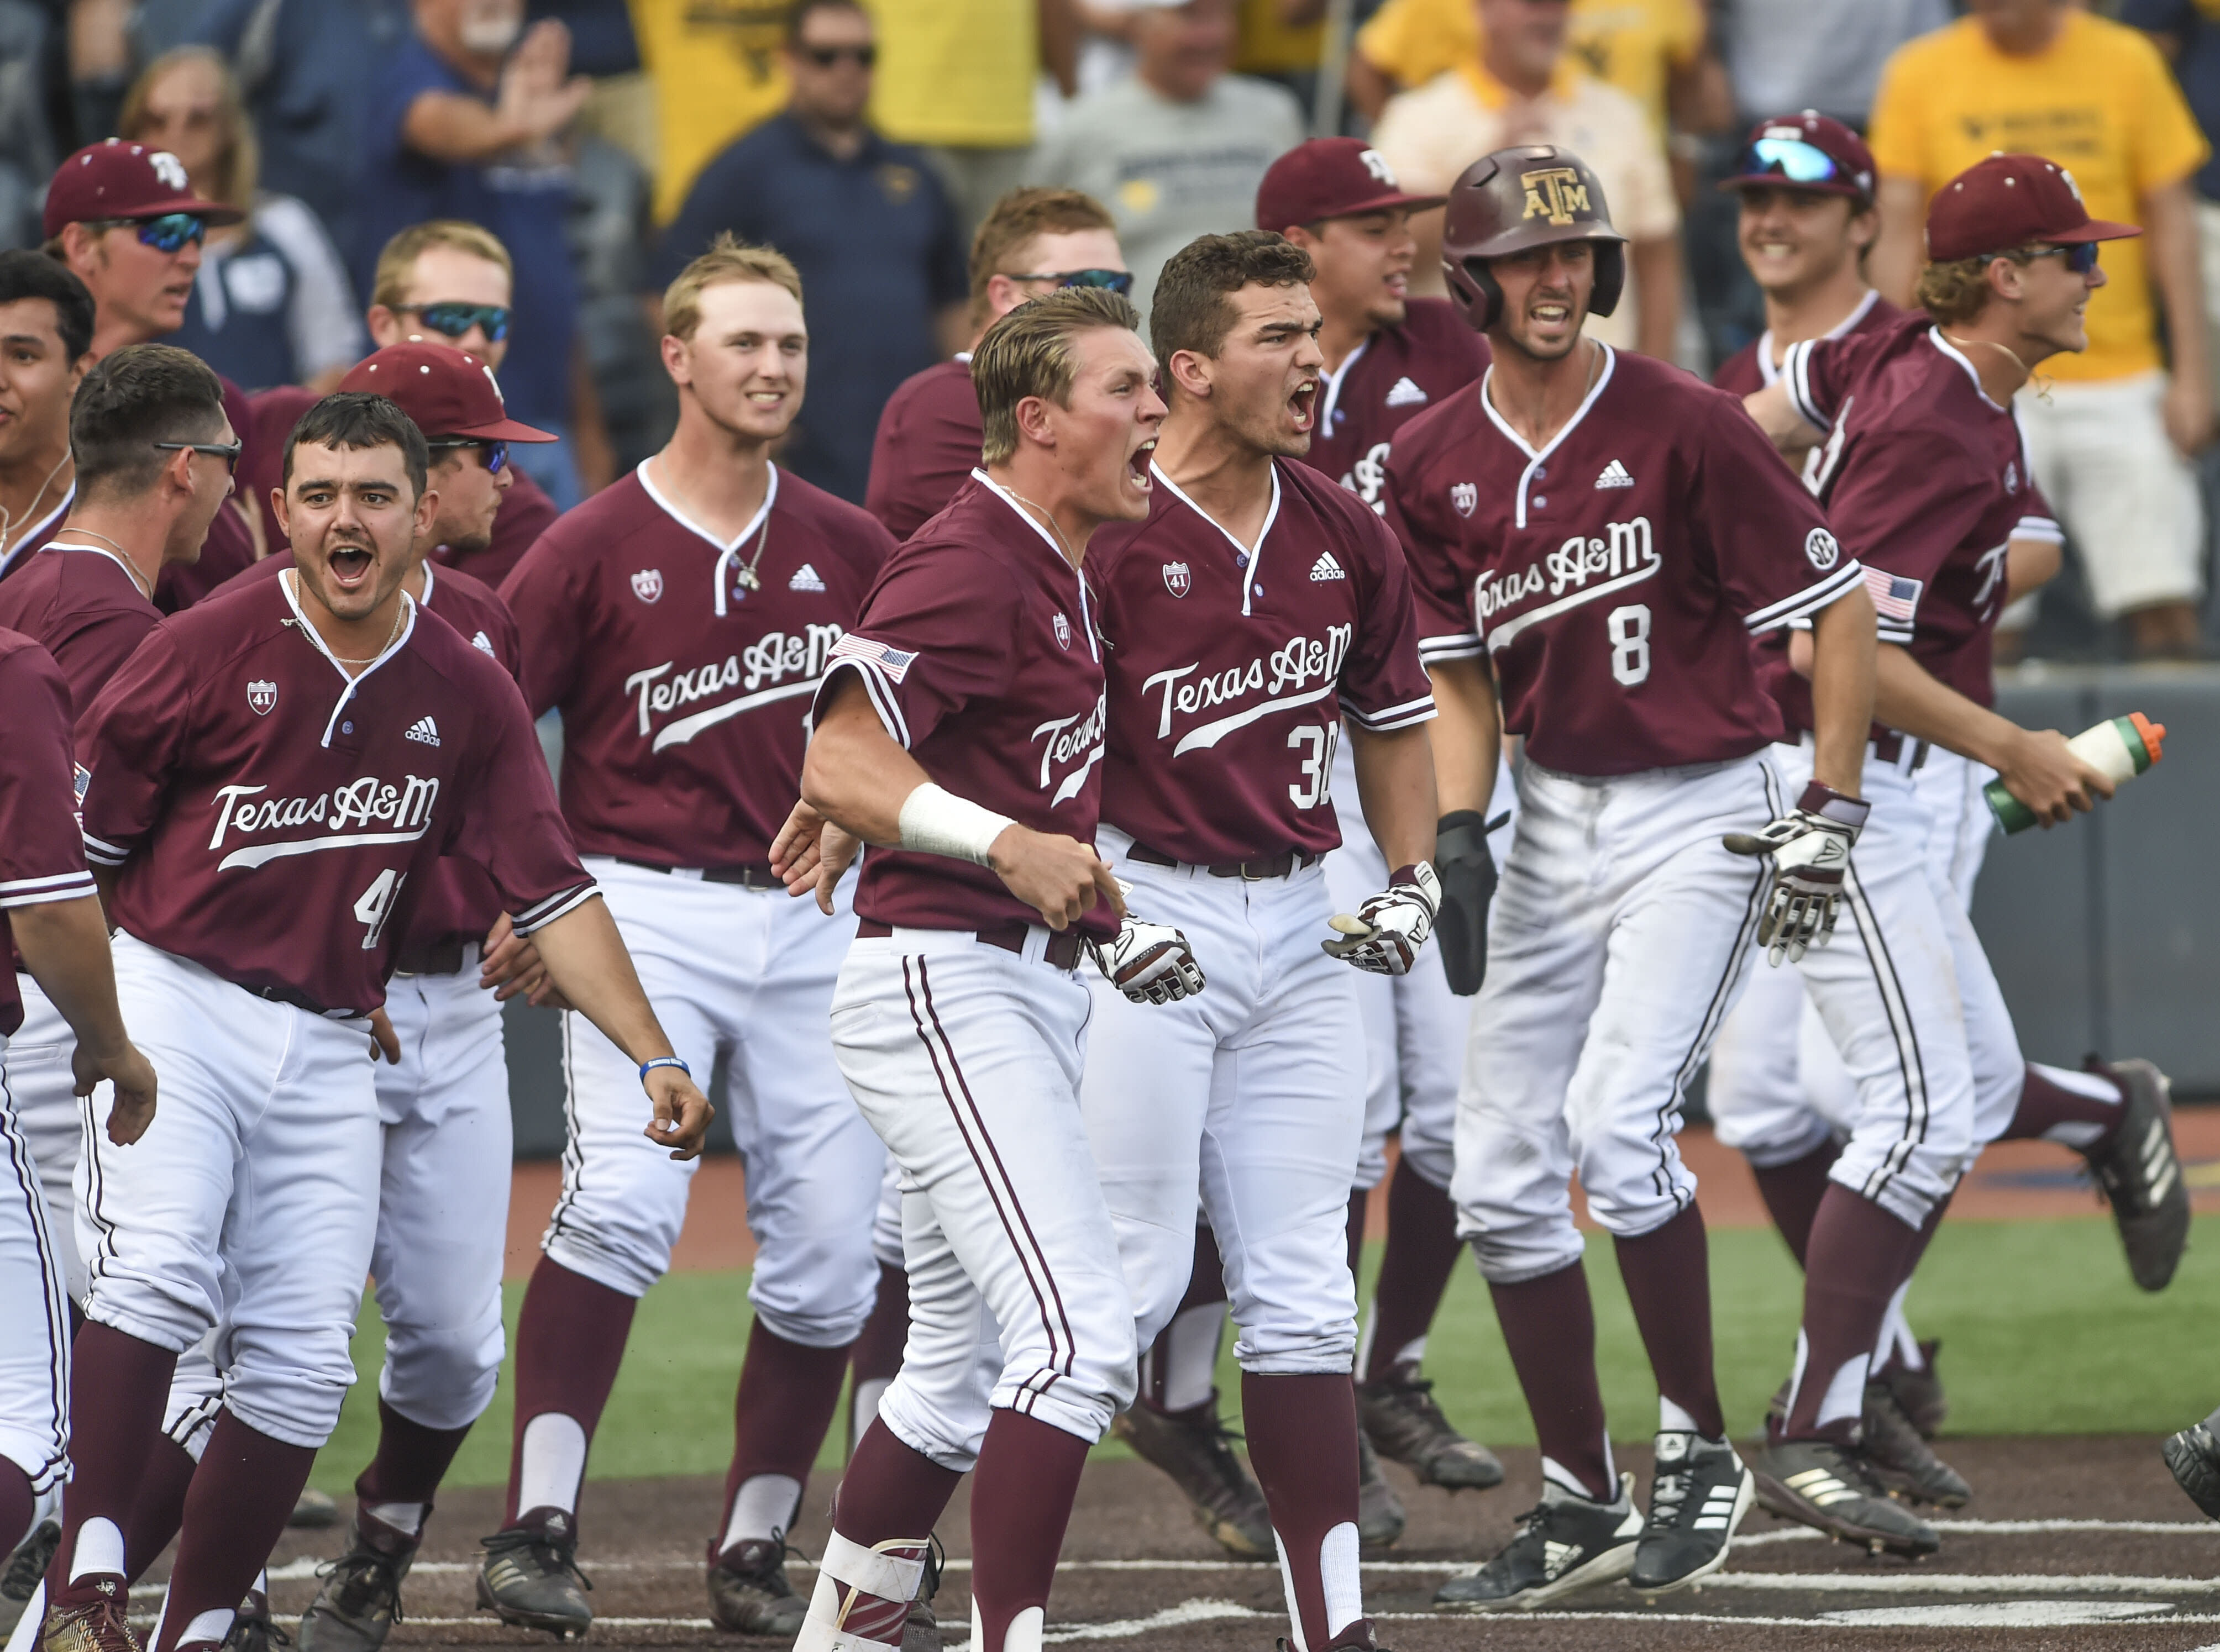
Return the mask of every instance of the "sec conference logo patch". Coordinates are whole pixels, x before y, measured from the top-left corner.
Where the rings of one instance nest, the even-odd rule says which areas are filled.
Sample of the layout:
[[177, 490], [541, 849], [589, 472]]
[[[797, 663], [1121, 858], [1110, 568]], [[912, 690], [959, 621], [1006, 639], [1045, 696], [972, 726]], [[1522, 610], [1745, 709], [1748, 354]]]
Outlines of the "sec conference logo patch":
[[658, 601], [664, 590], [664, 579], [658, 569], [645, 569], [633, 572], [630, 577], [631, 587], [636, 597], [645, 603], [652, 604]]
[[1174, 562], [1163, 564], [1162, 573], [1165, 587], [1174, 598], [1183, 598], [1191, 589], [1191, 571], [1189, 564], [1184, 562]]
[[1839, 548], [1837, 541], [1826, 529], [1815, 527], [1807, 533], [1805, 547], [1807, 558], [1815, 569], [1824, 571], [1833, 567], [1839, 559]]
[[265, 715], [275, 708], [278, 696], [278, 686], [273, 680], [254, 680], [248, 683], [246, 690], [247, 703], [257, 714]]

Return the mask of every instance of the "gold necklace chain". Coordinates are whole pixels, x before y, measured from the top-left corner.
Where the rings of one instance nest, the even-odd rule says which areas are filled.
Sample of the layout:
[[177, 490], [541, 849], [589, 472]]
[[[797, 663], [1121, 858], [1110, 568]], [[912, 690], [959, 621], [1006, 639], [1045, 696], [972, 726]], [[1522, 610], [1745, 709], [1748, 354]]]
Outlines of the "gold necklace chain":
[[[26, 524], [34, 518], [38, 508], [55, 477], [72, 456], [67, 447], [47, 475], [24, 512]], [[16, 518], [4, 506], [0, 506], [0, 552], [4, 552]]]
[[134, 583], [151, 602], [153, 596], [153, 587], [141, 577], [128, 553], [122, 545], [107, 536], [92, 530], [65, 527], [62, 533], [100, 540], [115, 550]]

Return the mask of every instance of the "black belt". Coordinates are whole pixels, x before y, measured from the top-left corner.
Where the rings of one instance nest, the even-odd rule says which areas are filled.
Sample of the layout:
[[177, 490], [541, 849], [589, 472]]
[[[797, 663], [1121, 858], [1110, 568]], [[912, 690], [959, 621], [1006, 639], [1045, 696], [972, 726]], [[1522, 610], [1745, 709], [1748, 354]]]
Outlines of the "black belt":
[[[1057, 969], [1069, 970], [1076, 968], [1085, 940], [1076, 928], [1051, 932], [1043, 954], [1043, 960]], [[974, 938], [978, 943], [1022, 956], [1032, 926], [1018, 920], [987, 927], [974, 932]], [[891, 926], [874, 920], [859, 920], [857, 931], [857, 938], [887, 938], [894, 933]]]
[[363, 1013], [355, 1010], [336, 1010], [325, 1006], [294, 988], [278, 986], [259, 986], [235, 983], [252, 994], [266, 1001], [301, 1008], [318, 1016], [329, 1019], [353, 1019]]
[[[1290, 850], [1275, 856], [1245, 861], [1214, 863], [1197, 868], [1215, 877], [1255, 881], [1281, 879], [1315, 863], [1320, 857], [1300, 850]], [[1128, 857], [1138, 863], [1177, 868], [1188, 863], [1136, 841], [1127, 850]]]
[[[700, 882], [737, 886], [750, 889], [784, 889], [784, 883], [774, 876], [768, 862], [724, 867], [704, 868], [700, 870]], [[613, 857], [621, 864], [673, 876], [694, 869], [677, 869], [623, 857]]]
[[418, 976], [448, 975], [458, 974], [463, 969], [467, 943], [460, 935], [451, 935], [438, 940], [406, 944], [397, 950], [392, 965], [394, 974]]

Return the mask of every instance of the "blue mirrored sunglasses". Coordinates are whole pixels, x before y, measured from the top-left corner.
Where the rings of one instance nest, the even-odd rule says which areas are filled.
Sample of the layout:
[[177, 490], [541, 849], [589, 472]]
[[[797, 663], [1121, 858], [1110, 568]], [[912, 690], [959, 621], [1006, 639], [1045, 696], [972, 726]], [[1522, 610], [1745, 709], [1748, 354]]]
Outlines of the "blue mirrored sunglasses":
[[1011, 276], [1012, 280], [1046, 282], [1061, 288], [1089, 288], [1104, 290], [1129, 296], [1135, 279], [1130, 271], [1100, 269], [1087, 269], [1061, 272], [1039, 272]]
[[1851, 182], [1837, 161], [1822, 149], [1800, 140], [1762, 137], [1744, 150], [1737, 172], [1743, 178], [1779, 178], [1791, 184], [1809, 184]]
[[485, 469], [490, 474], [498, 474], [507, 466], [508, 460], [508, 444], [504, 440], [455, 439], [430, 442], [427, 445], [433, 451], [475, 448], [483, 451]]
[[507, 336], [513, 312], [506, 306], [475, 305], [456, 302], [441, 302], [427, 305], [406, 307], [406, 313], [415, 314], [431, 329], [453, 340], [465, 337], [474, 327], [481, 328], [489, 343], [501, 343]]
[[102, 221], [100, 228], [130, 227], [141, 243], [165, 253], [174, 253], [189, 243], [198, 244], [205, 240], [207, 221], [197, 214], [178, 212], [142, 219], [116, 219]]
[[2045, 246], [2035, 249], [2037, 256], [2061, 256], [2065, 259], [2067, 269], [2075, 274], [2086, 276], [2096, 269], [2099, 261], [2099, 244], [2092, 241], [2062, 245]]

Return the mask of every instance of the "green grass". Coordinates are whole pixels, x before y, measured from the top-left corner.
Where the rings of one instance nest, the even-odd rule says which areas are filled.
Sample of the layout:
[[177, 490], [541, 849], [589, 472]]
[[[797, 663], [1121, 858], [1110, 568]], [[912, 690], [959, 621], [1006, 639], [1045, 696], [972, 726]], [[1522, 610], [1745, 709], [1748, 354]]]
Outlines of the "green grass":
[[[2146, 1296], [2130, 1285], [2109, 1222], [1947, 1223], [1936, 1241], [1911, 1297], [1911, 1317], [1922, 1337], [1942, 1337], [1954, 1433], [2167, 1432], [2204, 1416], [2220, 1399], [2212, 1326], [2220, 1321], [2220, 1219], [2203, 1219], [2177, 1280], [2162, 1296]], [[730, 1450], [733, 1388], [749, 1327], [744, 1274], [670, 1276], [642, 1301], [620, 1378], [594, 1447], [591, 1471], [597, 1478], [720, 1473]], [[1737, 1229], [1712, 1234], [1714, 1325], [1720, 1386], [1732, 1430], [1750, 1432], [1791, 1359], [1801, 1279], [1771, 1232]], [[1432, 1337], [1425, 1366], [1449, 1413], [1471, 1433], [1493, 1443], [1531, 1443], [1532, 1436], [1482, 1284], [1469, 1264], [1461, 1267]], [[1600, 1369], [1615, 1436], [1641, 1438], [1654, 1428], [1656, 1398], [1607, 1242], [1592, 1235], [1587, 1263], [1597, 1306]], [[383, 1336], [369, 1304], [355, 1345], [359, 1381], [315, 1475], [318, 1485], [343, 1492], [371, 1454], [375, 1431], [375, 1381]], [[506, 1480], [512, 1392], [506, 1372], [498, 1397], [460, 1454], [450, 1482], [488, 1485]], [[1231, 1403], [1238, 1404], [1238, 1376], [1228, 1360], [1219, 1375]], [[837, 1465], [838, 1428], [820, 1465]], [[521, 1285], [508, 1292], [512, 1329]]]

